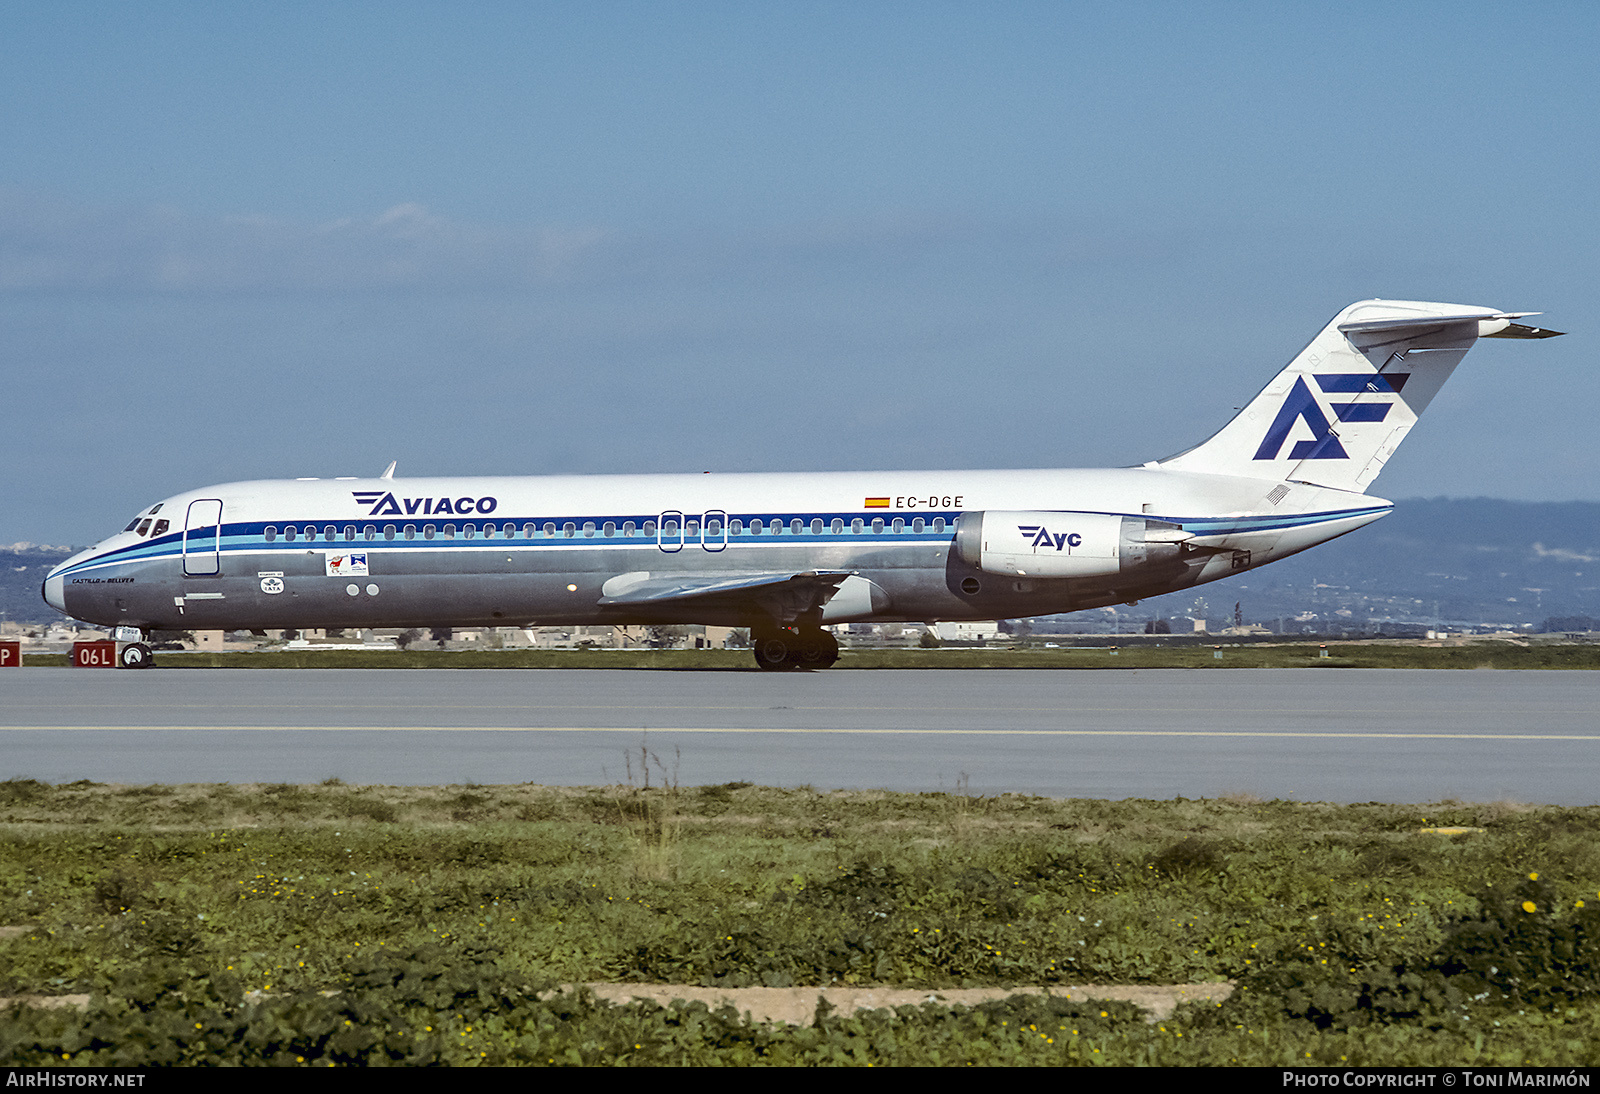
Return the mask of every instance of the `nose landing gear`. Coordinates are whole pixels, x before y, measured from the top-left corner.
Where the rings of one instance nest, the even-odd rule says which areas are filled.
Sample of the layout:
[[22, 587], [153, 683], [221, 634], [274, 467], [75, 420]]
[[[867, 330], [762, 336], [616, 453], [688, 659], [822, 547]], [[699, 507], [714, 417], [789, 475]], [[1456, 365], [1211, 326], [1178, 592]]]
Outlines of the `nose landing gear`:
[[151, 647], [142, 642], [135, 642], [119, 645], [117, 656], [117, 664], [119, 668], [134, 669], [148, 668], [153, 666], [153, 661]]
[[837, 641], [832, 634], [817, 626], [792, 626], [755, 629], [752, 635], [752, 648], [758, 666], [767, 671], [806, 670], [827, 668], [837, 661], [839, 654]]

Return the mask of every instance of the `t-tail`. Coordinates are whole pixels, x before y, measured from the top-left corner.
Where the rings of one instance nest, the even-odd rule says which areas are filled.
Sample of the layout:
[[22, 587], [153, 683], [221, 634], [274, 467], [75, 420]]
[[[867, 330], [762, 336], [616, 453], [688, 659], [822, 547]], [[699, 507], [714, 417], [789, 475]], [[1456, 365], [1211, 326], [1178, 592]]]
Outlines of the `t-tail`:
[[1514, 322], [1534, 313], [1508, 313], [1489, 308], [1430, 302], [1367, 300], [1348, 306], [1222, 430], [1195, 448], [1160, 462], [1161, 468], [1305, 483], [1364, 493], [1459, 362], [1479, 337], [1546, 338], [1562, 333]]

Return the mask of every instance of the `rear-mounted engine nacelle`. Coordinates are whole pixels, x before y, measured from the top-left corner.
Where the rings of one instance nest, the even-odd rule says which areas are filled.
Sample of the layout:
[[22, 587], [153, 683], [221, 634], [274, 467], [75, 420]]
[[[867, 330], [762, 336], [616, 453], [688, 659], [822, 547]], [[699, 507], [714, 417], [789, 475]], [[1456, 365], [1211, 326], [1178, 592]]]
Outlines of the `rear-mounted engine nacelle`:
[[1100, 513], [1032, 511], [967, 512], [959, 518], [955, 538], [956, 552], [964, 562], [987, 573], [1037, 577], [1086, 578], [1111, 577], [1154, 564], [1178, 560], [1182, 543], [1193, 536], [1176, 524], [1144, 518]]

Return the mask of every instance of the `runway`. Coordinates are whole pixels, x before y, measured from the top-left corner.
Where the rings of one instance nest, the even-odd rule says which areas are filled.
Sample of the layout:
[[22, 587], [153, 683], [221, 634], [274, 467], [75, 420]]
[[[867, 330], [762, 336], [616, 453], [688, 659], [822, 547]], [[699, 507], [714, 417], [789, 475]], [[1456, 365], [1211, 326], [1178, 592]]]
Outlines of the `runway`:
[[1214, 797], [1231, 794], [1323, 801], [1512, 800], [1574, 805], [1600, 802], [1593, 773], [1600, 750], [1600, 673], [1364, 670], [882, 670], [801, 674], [625, 670], [166, 670], [131, 672], [30, 668], [0, 673], [0, 777], [111, 782], [314, 782], [335, 776], [351, 783], [600, 783], [642, 781], [641, 762], [651, 767], [651, 780], [696, 785], [741, 780], [772, 785], [1118, 798]]

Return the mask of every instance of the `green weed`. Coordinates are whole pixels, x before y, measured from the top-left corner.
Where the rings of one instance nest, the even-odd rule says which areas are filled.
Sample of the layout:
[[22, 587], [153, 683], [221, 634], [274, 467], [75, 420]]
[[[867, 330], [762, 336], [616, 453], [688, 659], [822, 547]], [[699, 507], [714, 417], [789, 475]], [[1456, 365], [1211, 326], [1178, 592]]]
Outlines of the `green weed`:
[[[834, 793], [749, 786], [679, 787], [673, 763], [644, 749], [631, 754], [627, 784], [606, 788], [265, 786], [140, 788], [30, 784], [23, 813], [0, 827], [0, 979], [5, 996], [91, 993], [89, 1009], [0, 1011], [0, 1063], [528, 1062], [703, 1063], [1578, 1063], [1600, 1046], [1600, 809], [1450, 802], [1426, 807], [1253, 801], [1063, 801], [1020, 795]], [[1233, 997], [1153, 1024], [1131, 1010], [1033, 1000], [979, 1008], [938, 1006], [822, 1020], [806, 1029], [768, 1028], [704, 1007], [613, 1007], [552, 985], [625, 980], [726, 986], [891, 985], [935, 990], [964, 986], [1235, 981]]]

